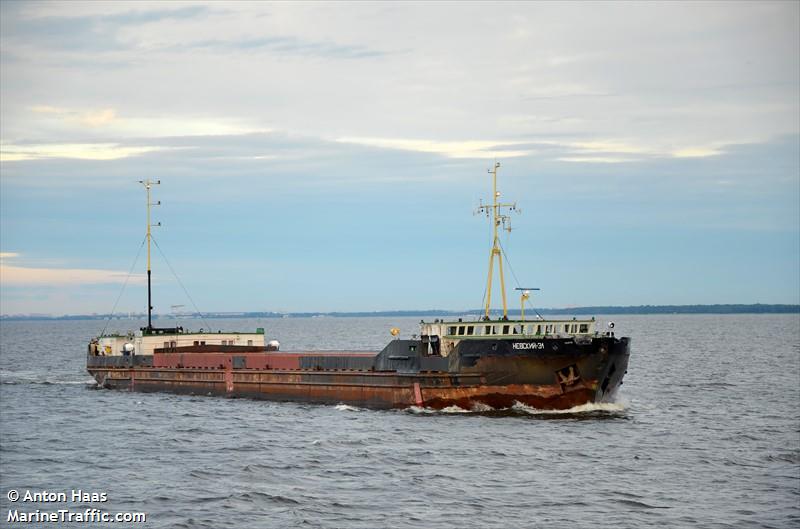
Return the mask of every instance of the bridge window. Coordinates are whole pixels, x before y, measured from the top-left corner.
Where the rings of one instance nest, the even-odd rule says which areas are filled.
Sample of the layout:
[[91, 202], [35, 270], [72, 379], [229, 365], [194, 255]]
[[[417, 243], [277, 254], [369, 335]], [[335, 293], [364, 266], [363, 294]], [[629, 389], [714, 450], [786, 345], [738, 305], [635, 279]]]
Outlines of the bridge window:
[[456, 333], [456, 326], [451, 326], [449, 327], [448, 328], [448, 334], [451, 335], [455, 335]]
[[463, 326], [459, 326], [458, 331], [458, 335], [463, 336], [465, 333], [465, 327]]
[[502, 334], [505, 335], [509, 334], [509, 325], [504, 325], [502, 330]]
[[467, 335], [473, 335], [475, 330], [475, 327], [473, 326], [468, 326], [467, 329]]
[[589, 328], [588, 324], [580, 324], [579, 331], [581, 333], [587, 333], [589, 332]]

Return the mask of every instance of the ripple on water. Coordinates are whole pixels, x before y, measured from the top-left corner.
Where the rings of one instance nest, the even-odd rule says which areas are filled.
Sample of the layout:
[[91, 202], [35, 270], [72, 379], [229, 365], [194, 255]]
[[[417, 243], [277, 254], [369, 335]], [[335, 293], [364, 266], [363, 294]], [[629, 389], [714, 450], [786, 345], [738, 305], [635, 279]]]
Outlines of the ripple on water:
[[[346, 405], [318, 406], [193, 396], [98, 391], [83, 369], [86, 336], [96, 334], [95, 322], [4, 322], [0, 340], [0, 418], [1, 488], [107, 491], [110, 501], [103, 509], [148, 512], [148, 529], [223, 527], [340, 527], [344, 529], [402, 526], [423, 529], [558, 526], [568, 520], [571, 527], [794, 527], [800, 525], [800, 448], [798, 399], [800, 318], [780, 315], [761, 316], [722, 316], [613, 317], [618, 326], [633, 337], [633, 355], [619, 401], [564, 410], [539, 410], [522, 405], [498, 410], [487, 407], [377, 411]], [[414, 333], [418, 319], [333, 318], [312, 320], [223, 321], [220, 328], [266, 328], [286, 346], [330, 348], [352, 346], [352, 329], [358, 329], [365, 348], [382, 348], [386, 329], [397, 326]], [[11, 505], [0, 493], [0, 513]]]

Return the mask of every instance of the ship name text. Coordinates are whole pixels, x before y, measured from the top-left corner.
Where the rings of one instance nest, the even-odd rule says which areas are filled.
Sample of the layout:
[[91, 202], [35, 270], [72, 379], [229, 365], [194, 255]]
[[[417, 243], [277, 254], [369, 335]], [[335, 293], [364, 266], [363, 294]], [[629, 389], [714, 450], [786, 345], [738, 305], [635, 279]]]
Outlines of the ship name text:
[[513, 349], [523, 350], [530, 349], [535, 350], [539, 350], [544, 349], [544, 342], [516, 342], [512, 344]]

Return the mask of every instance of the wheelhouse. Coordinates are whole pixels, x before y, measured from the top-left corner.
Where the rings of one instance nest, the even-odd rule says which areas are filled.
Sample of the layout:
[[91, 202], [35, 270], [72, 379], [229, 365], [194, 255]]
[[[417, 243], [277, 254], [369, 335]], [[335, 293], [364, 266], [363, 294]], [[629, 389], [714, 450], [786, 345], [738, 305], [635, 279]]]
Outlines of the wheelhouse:
[[428, 354], [439, 354], [446, 357], [461, 340], [500, 339], [512, 339], [559, 338], [573, 336], [587, 336], [596, 334], [596, 323], [595, 318], [590, 319], [552, 320], [516, 320], [452, 321], [436, 320], [432, 322], [421, 321], [421, 338], [423, 345], [428, 347]]

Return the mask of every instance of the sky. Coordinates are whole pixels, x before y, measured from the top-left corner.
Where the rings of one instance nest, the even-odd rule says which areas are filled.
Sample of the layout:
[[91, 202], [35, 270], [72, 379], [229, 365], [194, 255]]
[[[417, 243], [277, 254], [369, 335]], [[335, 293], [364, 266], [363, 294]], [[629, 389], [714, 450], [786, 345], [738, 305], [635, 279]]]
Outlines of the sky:
[[474, 209], [491, 198], [490, 168], [497, 160], [500, 199], [518, 204], [510, 234], [503, 234], [510, 307], [519, 306], [512, 287], [539, 287], [532, 302], [537, 307], [661, 304], [800, 303], [800, 2], [333, 3], [27, 2], [0, 2], [0, 314], [77, 314], [146, 311], [144, 178], [162, 181], [153, 190], [154, 241], [152, 258], [154, 311], [351, 311], [480, 308], [486, 285], [492, 225]]

